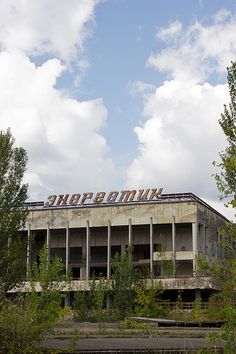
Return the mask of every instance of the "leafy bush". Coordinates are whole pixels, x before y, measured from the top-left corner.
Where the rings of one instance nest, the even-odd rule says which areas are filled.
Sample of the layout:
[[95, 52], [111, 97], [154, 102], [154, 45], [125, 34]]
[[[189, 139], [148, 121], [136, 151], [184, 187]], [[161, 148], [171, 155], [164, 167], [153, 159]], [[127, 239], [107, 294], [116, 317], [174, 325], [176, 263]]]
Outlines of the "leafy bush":
[[135, 301], [134, 299], [135, 307], [135, 313], [140, 316], [152, 317], [152, 318], [165, 316], [168, 314], [168, 310], [161, 305], [160, 302], [157, 302], [158, 298], [163, 291], [163, 290], [158, 284], [158, 286], [151, 284], [144, 284], [137, 286], [135, 289]]
[[124, 328], [127, 329], [146, 329], [148, 328], [148, 324], [146, 323], [139, 322], [134, 320], [131, 320], [126, 318], [122, 323]]
[[[47, 330], [53, 326], [64, 312], [61, 306], [63, 295], [60, 291], [60, 287], [61, 281], [65, 279], [63, 273], [63, 266], [60, 259], [54, 258], [50, 263], [47, 254], [47, 249], [44, 247], [41, 251], [39, 257], [39, 265], [35, 264], [33, 265], [30, 276], [30, 284], [31, 286], [26, 294], [17, 296], [12, 300], [2, 296], [0, 299], [0, 348], [3, 352], [12, 353], [24, 353], [31, 352], [38, 346]], [[38, 292], [36, 291], [36, 285], [40, 285], [42, 291]]]
[[39, 344], [42, 339], [44, 332], [43, 326], [38, 324], [38, 317], [35, 311], [32, 312], [32, 308], [26, 306], [24, 300], [20, 298], [13, 302], [9, 300], [4, 300], [4, 306], [0, 311], [0, 345], [1, 349], [7, 352], [14, 353], [30, 352], [35, 346]]

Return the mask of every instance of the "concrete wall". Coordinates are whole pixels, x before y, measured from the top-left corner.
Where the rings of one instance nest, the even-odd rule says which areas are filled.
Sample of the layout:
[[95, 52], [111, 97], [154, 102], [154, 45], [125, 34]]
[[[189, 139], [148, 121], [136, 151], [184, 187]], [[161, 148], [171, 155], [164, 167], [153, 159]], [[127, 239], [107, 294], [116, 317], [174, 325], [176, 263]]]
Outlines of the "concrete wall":
[[218, 229], [224, 225], [226, 221], [223, 217], [216, 213], [212, 210], [207, 208], [200, 204], [199, 203], [197, 215], [198, 225], [198, 251], [199, 255], [211, 261], [215, 260], [219, 258], [220, 252], [219, 238], [218, 233]]
[[108, 220], [110, 220], [112, 226], [128, 225], [128, 219], [132, 218], [132, 225], [142, 225], [149, 224], [151, 216], [153, 219], [153, 224], [167, 224], [172, 223], [172, 216], [175, 216], [175, 223], [187, 223], [196, 221], [197, 217], [197, 202], [182, 202], [180, 203], [161, 203], [126, 205], [101, 206], [72, 208], [60, 208], [36, 210], [30, 211], [27, 219], [27, 223], [31, 223], [32, 229], [45, 229], [49, 223], [51, 229], [58, 229], [65, 228], [68, 221], [71, 228], [78, 228], [85, 227], [88, 219], [90, 227], [103, 227], [108, 224]]

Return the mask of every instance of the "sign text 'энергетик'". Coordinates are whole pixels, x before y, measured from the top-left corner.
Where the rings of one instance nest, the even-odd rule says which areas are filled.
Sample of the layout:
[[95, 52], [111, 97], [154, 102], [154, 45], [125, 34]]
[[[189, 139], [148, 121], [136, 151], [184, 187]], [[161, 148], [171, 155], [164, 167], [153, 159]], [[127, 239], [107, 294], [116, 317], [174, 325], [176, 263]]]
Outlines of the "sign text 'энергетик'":
[[131, 190], [113, 191], [108, 193], [104, 192], [100, 192], [96, 193], [88, 192], [80, 194], [79, 193], [71, 194], [66, 194], [52, 195], [48, 196], [48, 200], [44, 203], [45, 207], [58, 206], [74, 206], [88, 204], [99, 204], [106, 203], [110, 204], [115, 203], [140, 202], [151, 201], [157, 200], [160, 196], [164, 188], [160, 188], [158, 189], [147, 189]]

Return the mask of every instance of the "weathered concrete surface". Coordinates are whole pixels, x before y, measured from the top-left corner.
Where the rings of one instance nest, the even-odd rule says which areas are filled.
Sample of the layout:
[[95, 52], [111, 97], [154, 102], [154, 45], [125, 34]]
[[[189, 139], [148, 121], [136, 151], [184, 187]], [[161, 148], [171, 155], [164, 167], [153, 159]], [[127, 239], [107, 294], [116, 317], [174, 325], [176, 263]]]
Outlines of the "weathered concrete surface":
[[82, 322], [82, 323], [71, 320], [65, 320], [54, 328], [53, 335], [46, 337], [43, 343], [43, 348], [54, 349], [62, 349], [68, 352], [73, 347], [78, 351], [83, 353], [89, 351], [93, 353], [99, 350], [122, 350], [133, 351], [134, 354], [137, 350], [180, 349], [195, 349], [203, 346], [206, 342], [206, 336], [211, 332], [217, 333], [220, 329], [216, 328], [208, 328], [194, 327], [190, 328], [182, 327], [157, 327], [150, 323], [150, 327], [149, 331], [140, 329], [121, 329], [119, 322], [103, 323], [102, 332], [99, 331], [99, 323]]
[[99, 227], [108, 225], [108, 220], [110, 220], [112, 226], [123, 225], [128, 225], [128, 219], [131, 218], [133, 225], [149, 224], [151, 216], [153, 219], [153, 223], [163, 224], [172, 222], [172, 216], [175, 215], [176, 223], [188, 223], [196, 220], [197, 210], [197, 202], [186, 202], [186, 203], [146, 204], [124, 205], [118, 205], [106, 206], [102, 205], [90, 207], [84, 207], [45, 209], [30, 211], [28, 216], [27, 223], [30, 223], [34, 229], [45, 229], [48, 223], [50, 223], [50, 228], [54, 229], [65, 228], [68, 221], [71, 228], [77, 228], [86, 227], [86, 223], [88, 219], [91, 227]]
[[[95, 352], [99, 350], [135, 350], [172, 349], [196, 349], [202, 347], [207, 341], [203, 338], [159, 338], [143, 337], [136, 338], [101, 338], [79, 339], [74, 342], [76, 350], [81, 352], [90, 351]], [[44, 340], [43, 345], [44, 348], [53, 349], [58, 349], [69, 350], [70, 346], [71, 340], [67, 339], [60, 339], [48, 338]]]

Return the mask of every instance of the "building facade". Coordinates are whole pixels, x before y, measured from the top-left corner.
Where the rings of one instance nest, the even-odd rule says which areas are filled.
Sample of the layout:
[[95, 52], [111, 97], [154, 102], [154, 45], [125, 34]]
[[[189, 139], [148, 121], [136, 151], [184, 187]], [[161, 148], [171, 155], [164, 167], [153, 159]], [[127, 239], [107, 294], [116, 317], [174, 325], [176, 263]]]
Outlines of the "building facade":
[[198, 271], [198, 259], [202, 257], [210, 261], [220, 259], [223, 255], [218, 243], [218, 228], [228, 220], [199, 198], [190, 193], [180, 194], [161, 194], [162, 189], [149, 189], [145, 190], [139, 190], [106, 193], [101, 191], [95, 195], [91, 193], [68, 195], [50, 196], [46, 202], [27, 203], [29, 213], [27, 218], [25, 234], [27, 234], [29, 239], [33, 236], [34, 242], [27, 248], [27, 265], [37, 262], [40, 248], [46, 243], [49, 257], [56, 255], [62, 259], [66, 273], [70, 267], [73, 275], [72, 290], [88, 290], [88, 282], [92, 275], [97, 276], [102, 273], [109, 280], [112, 273], [111, 263], [115, 254], [123, 252], [128, 245], [132, 246], [133, 260], [135, 267], [144, 268], [153, 280], [161, 283], [169, 297], [174, 300], [179, 290], [183, 290], [183, 296], [186, 301], [190, 301], [200, 294], [204, 298], [217, 289], [217, 285], [208, 277], [200, 275]]

